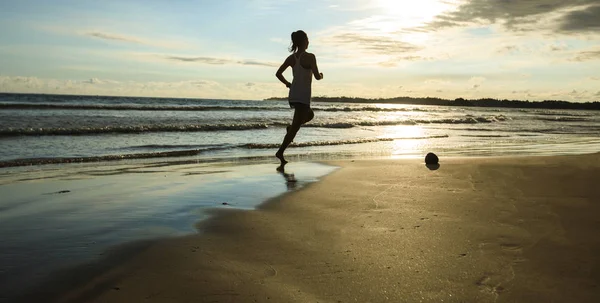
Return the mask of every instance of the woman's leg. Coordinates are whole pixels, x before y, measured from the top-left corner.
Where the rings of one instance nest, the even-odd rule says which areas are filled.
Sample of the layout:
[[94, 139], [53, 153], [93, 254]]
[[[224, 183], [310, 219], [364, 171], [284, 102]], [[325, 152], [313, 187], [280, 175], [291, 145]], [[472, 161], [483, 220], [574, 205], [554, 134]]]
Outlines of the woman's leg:
[[276, 154], [276, 157], [280, 160], [282, 165], [288, 162], [283, 157], [284, 152], [295, 137], [301, 125], [307, 121], [309, 121], [309, 113], [313, 111], [307, 106], [296, 106], [295, 109], [292, 124], [288, 127], [287, 132], [279, 149]]
[[[314, 112], [313, 110], [309, 108], [309, 113], [308, 111], [307, 118], [301, 123], [304, 124], [305, 124], [312, 120], [314, 117]], [[286, 131], [289, 132], [291, 125], [289, 125], [286, 127]]]
[[310, 121], [314, 118], [314, 112], [310, 107], [308, 110], [307, 116], [305, 120], [302, 124], [304, 124]]

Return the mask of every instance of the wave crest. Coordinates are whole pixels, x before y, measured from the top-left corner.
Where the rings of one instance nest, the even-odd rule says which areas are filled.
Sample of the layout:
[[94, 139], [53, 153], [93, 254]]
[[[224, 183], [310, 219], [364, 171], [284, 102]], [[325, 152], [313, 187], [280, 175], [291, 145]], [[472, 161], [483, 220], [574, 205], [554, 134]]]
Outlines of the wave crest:
[[[270, 123], [251, 123], [229, 124], [189, 124], [185, 125], [175, 124], [142, 125], [120, 126], [83, 127], [67, 128], [6, 128], [0, 129], [0, 137], [31, 136], [74, 135], [89, 135], [108, 134], [112, 133], [123, 134], [158, 132], [196, 132], [219, 131], [238, 131], [260, 129], [265, 129], [271, 127], [284, 127], [290, 124], [283, 122], [272, 122]], [[510, 119], [504, 116], [500, 115], [491, 117], [472, 117], [423, 120], [371, 121], [343, 122], [335, 122], [331, 123], [323, 122], [309, 123], [302, 127], [323, 128], [330, 128], [347, 129], [359, 126], [365, 127], [372, 126], [418, 125], [421, 124], [469, 124], [501, 122]]]
[[[73, 163], [81, 163], [122, 160], [155, 158], [195, 156], [207, 152], [213, 152], [219, 150], [226, 150], [239, 148], [246, 149], [275, 149], [279, 147], [280, 143], [270, 143], [264, 144], [249, 143], [249, 144], [221, 146], [212, 146], [207, 148], [178, 150], [174, 151], [165, 151], [127, 154], [107, 155], [100, 156], [78, 157], [37, 158], [9, 160], [5, 161], [0, 161], [0, 168], [6, 167], [50, 164]], [[319, 146], [330, 146], [350, 144], [358, 144], [399, 140], [420, 140], [440, 138], [447, 138], [448, 134], [438, 136], [417, 137], [395, 138], [362, 138], [341, 140], [303, 142], [298, 143], [294, 142], [289, 146], [292, 148], [308, 147]], [[158, 145], [159, 148], [169, 148], [184, 147], [187, 145]], [[146, 145], [142, 146], [133, 146], [128, 148], [134, 148], [157, 147], [154, 145]]]

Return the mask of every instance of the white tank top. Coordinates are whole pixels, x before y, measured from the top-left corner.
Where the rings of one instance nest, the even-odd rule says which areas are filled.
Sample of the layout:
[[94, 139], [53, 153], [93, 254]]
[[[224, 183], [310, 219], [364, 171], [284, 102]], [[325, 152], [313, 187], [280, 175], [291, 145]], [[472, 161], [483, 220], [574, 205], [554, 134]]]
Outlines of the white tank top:
[[300, 63], [300, 59], [304, 54], [306, 52], [303, 52], [298, 55], [294, 54], [295, 59], [295, 63], [293, 67], [293, 79], [292, 84], [289, 91], [289, 97], [288, 99], [290, 103], [300, 103], [310, 105], [311, 93], [312, 74], [312, 70], [304, 68]]

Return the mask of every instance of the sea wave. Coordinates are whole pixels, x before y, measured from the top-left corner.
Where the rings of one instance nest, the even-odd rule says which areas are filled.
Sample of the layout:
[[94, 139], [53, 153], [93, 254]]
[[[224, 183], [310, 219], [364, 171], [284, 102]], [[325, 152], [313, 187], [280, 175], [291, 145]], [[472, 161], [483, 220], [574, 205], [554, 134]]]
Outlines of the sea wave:
[[162, 157], [172, 157], [193, 156], [199, 154], [200, 152], [196, 150], [183, 150], [181, 151], [173, 151], [161, 152], [143, 153], [110, 155], [83, 157], [68, 157], [46, 158], [34, 158], [0, 161], [0, 168], [7, 167], [25, 166], [36, 165], [51, 164], [74, 163], [82, 163], [95, 162], [110, 161], [132, 159], [161, 158]]
[[118, 148], [120, 150], [163, 150], [184, 149], [202, 151], [220, 150], [227, 149], [231, 147], [231, 145], [225, 145], [203, 144], [150, 144], [146, 145], [142, 145], [130, 146]]
[[0, 103], [0, 109], [35, 109], [70, 110], [117, 110], [121, 111], [125, 110], [136, 111], [243, 111], [286, 110], [288, 109], [284, 107], [241, 106], [207, 106], [203, 105], [193, 106], [156, 105], [123, 104], [116, 105], [110, 104], [76, 104], [26, 103]]
[[[306, 142], [294, 142], [290, 144], [290, 147], [303, 147], [326, 146], [344, 145], [351, 144], [360, 144], [378, 142], [392, 141], [399, 140], [421, 140], [439, 138], [447, 138], [449, 135], [441, 135], [437, 136], [411, 137], [394, 138], [392, 137], [370, 138], [361, 138], [341, 140], [314, 141]], [[278, 148], [280, 145], [280, 143], [270, 143], [262, 144], [254, 143], [250, 143], [239, 146], [248, 149], [267, 149]]]
[[[31, 158], [0, 161], [0, 168], [5, 167], [25, 166], [49, 164], [76, 163], [83, 163], [122, 160], [139, 159], [195, 156], [207, 152], [213, 152], [217, 150], [226, 150], [239, 148], [244, 149], [274, 149], [279, 147], [281, 143], [274, 143], [260, 144], [250, 143], [248, 144], [222, 146], [215, 146], [211, 148], [189, 149], [170, 151], [162, 151], [142, 153], [122, 154], [84, 157], [67, 157], [45, 158]], [[322, 146], [330, 146], [350, 144], [360, 144], [378, 142], [401, 140], [421, 140], [441, 138], [448, 138], [448, 135], [440, 135], [438, 136], [410, 137], [393, 138], [389, 137], [375, 138], [363, 138], [340, 140], [323, 141], [301, 142], [300, 143], [294, 142], [288, 147], [292, 148]], [[186, 145], [171, 145], [173, 147], [182, 146]], [[158, 146], [164, 148], [165, 145]]]
[[424, 119], [393, 120], [383, 121], [362, 121], [350, 122], [328, 123], [312, 123], [302, 126], [306, 127], [335, 128], [352, 128], [358, 126], [385, 126], [408, 125], [431, 124], [467, 124], [490, 123], [506, 121], [511, 119], [501, 115], [496, 116], [487, 117], [479, 116], [481, 117], [469, 116], [462, 118], [431, 119], [430, 120]]
[[460, 118], [447, 118], [443, 119], [421, 120], [412, 120], [417, 124], [468, 124], [489, 123], [502, 122], [507, 121], [512, 119], [503, 115], [489, 116], [477, 116], [467, 115], [466, 117]]
[[541, 116], [561, 116], [580, 117], [589, 117], [594, 116], [593, 114], [583, 113], [579, 113], [559, 112], [544, 112], [536, 111], [531, 113]]
[[[116, 134], [131, 134], [155, 132], [204, 132], [215, 131], [244, 130], [263, 129], [271, 127], [284, 127], [289, 124], [282, 122], [273, 122], [269, 123], [250, 123], [228, 124], [174, 124], [138, 125], [122, 126], [78, 127], [20, 128], [0, 128], [0, 138], [5, 137], [28, 136], [74, 136], [85, 135]], [[311, 123], [305, 125], [302, 127], [333, 128], [351, 128], [359, 126], [383, 126], [406, 125], [429, 124], [466, 124], [489, 123], [503, 121], [507, 118], [501, 116], [493, 117], [471, 117], [452, 119], [379, 121], [334, 122], [330, 123], [323, 122]]]
[[[276, 111], [289, 110], [288, 106], [224, 106], [202, 105], [153, 105], [131, 104], [87, 104], [65, 103], [58, 104], [56, 103], [0, 103], [0, 109], [22, 109], [59, 110], [117, 110], [121, 111], [125, 110], [136, 111]], [[369, 107], [326, 107], [312, 106], [313, 111], [336, 112], [418, 112], [441, 111], [438, 109], [434, 110], [425, 108], [391, 108]]]
[[[429, 112], [435, 110], [426, 108], [391, 108], [369, 107], [324, 107], [326, 108], [318, 107], [312, 107], [312, 109], [317, 111], [334, 112]], [[442, 111], [437, 109], [435, 111]]]
[[135, 133], [158, 132], [192, 132], [213, 131], [236, 130], [268, 129], [269, 125], [264, 123], [255, 123], [253, 124], [233, 124], [191, 125], [146, 125], [124, 126], [87, 127], [73, 128], [12, 128], [0, 129], [0, 137], [29, 136], [67, 135], [90, 135], [116, 133], [122, 134]]
[[460, 135], [461, 137], [465, 137], [482, 138], [508, 138], [512, 136], [507, 135]]
[[[198, 132], [221, 131], [227, 131], [231, 130], [235, 131], [261, 129], [265, 129], [271, 127], [284, 127], [289, 124], [282, 122], [273, 122], [269, 123], [250, 123], [228, 124], [167, 124], [118, 126], [80, 127], [20, 128], [0, 128], [0, 137], [31, 136], [76, 135], [123, 134], [158, 132]], [[309, 123], [302, 127], [325, 128], [338, 128], [342, 129], [346, 128], [374, 126], [414, 125], [423, 124], [466, 124], [489, 123], [504, 121], [508, 118], [500, 115], [491, 117], [474, 117], [422, 120], [413, 120], [373, 121], [335, 122], [329, 123], [325, 122]]]
[[543, 121], [558, 122], [592, 122], [590, 119], [576, 116], [563, 116], [559, 117], [551, 117], [546, 118], [544, 117], [539, 117], [535, 119], [537, 120]]

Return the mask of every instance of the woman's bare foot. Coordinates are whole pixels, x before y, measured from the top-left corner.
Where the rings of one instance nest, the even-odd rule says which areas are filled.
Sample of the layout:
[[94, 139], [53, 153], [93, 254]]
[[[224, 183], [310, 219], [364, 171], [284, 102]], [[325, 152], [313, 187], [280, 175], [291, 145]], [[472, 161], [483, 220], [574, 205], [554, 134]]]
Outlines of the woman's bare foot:
[[277, 152], [275, 156], [280, 160], [282, 166], [288, 163], [289, 162], [284, 159], [283, 153]]

